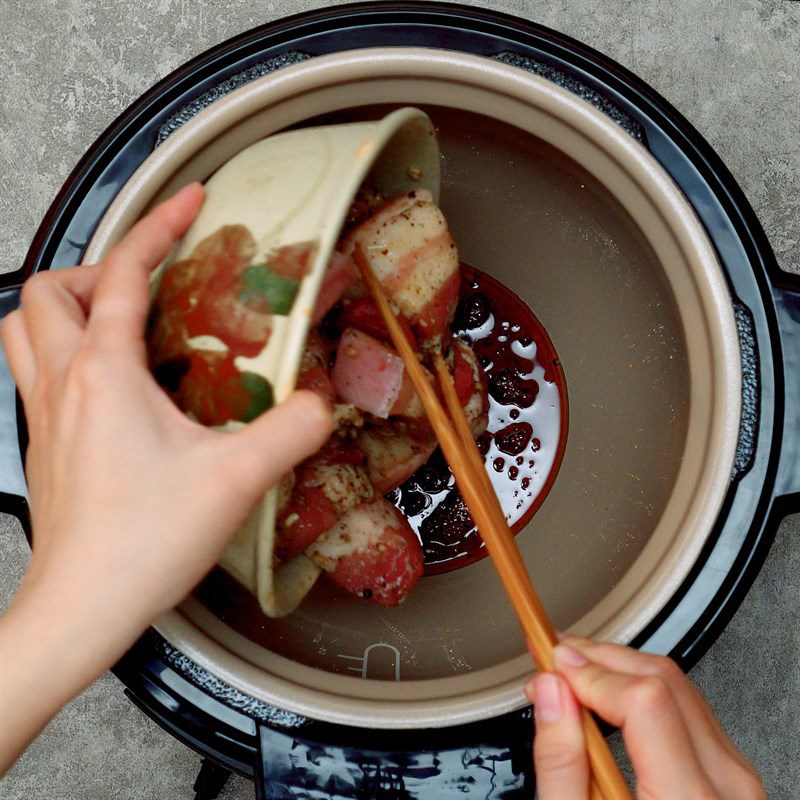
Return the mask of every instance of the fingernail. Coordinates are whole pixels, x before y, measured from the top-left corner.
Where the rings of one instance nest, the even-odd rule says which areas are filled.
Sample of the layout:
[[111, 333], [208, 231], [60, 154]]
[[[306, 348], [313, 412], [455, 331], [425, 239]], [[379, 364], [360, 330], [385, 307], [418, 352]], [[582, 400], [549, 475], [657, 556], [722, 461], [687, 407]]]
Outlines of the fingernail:
[[189, 193], [197, 191], [198, 187], [202, 188], [202, 184], [198, 181], [195, 181], [191, 183], [184, 186], [178, 191], [175, 193], [174, 197], [182, 196]]
[[535, 700], [536, 686], [536, 676], [535, 676], [528, 679], [524, 686], [524, 691], [529, 700], [530, 700], [532, 704]]
[[535, 719], [543, 723], [553, 722], [559, 719], [563, 713], [563, 705], [559, 679], [553, 674], [546, 673], [538, 675], [534, 682], [535, 702], [534, 709]]
[[555, 647], [553, 652], [555, 661], [558, 666], [575, 668], [585, 666], [588, 662], [585, 656], [577, 650], [570, 646], [565, 644], [560, 644]]

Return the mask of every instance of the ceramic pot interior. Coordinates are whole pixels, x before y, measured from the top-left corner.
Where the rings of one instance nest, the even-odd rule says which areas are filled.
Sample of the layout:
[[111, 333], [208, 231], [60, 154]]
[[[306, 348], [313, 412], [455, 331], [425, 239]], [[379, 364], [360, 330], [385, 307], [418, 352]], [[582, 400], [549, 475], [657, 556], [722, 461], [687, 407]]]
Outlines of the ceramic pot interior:
[[[341, 86], [310, 78], [308, 91], [261, 108], [252, 98], [247, 112], [141, 182], [153, 202], [189, 180], [206, 178], [236, 152], [268, 133], [293, 126], [375, 118], [400, 105], [414, 104], [427, 112], [438, 129], [442, 154], [442, 208], [464, 261], [498, 278], [528, 304], [547, 329], [563, 364], [569, 393], [569, 435], [561, 469], [548, 497], [517, 540], [535, 584], [556, 626], [625, 640], [641, 629], [691, 565], [708, 531], [697, 514], [715, 515], [721, 501], [720, 489], [703, 488], [702, 474], [731, 471], [730, 424], [738, 418], [738, 405], [717, 405], [739, 386], [735, 368], [728, 386], [715, 337], [730, 335], [733, 322], [723, 315], [719, 324], [696, 263], [670, 231], [677, 221], [661, 213], [634, 176], [599, 155], [597, 139], [577, 131], [560, 134], [551, 114], [517, 109], [518, 103], [488, 89], [411, 76], [382, 80], [378, 77]], [[423, 578], [403, 605], [387, 610], [342, 593], [321, 579], [298, 610], [282, 620], [266, 619], [254, 599], [218, 569], [160, 629], [205, 667], [251, 693], [296, 711], [355, 724], [394, 726], [451, 724], [524, 704], [518, 681], [531, 668], [519, 627], [488, 558], [452, 573]]]
[[[686, 434], [689, 387], [686, 346], [674, 298], [652, 248], [616, 199], [590, 174], [550, 145], [519, 129], [475, 113], [433, 106], [423, 107], [438, 129], [443, 161], [441, 205], [464, 261], [500, 279], [531, 307], [549, 331], [564, 365], [570, 400], [569, 437], [564, 461], [550, 496], [517, 540], [540, 593], [558, 628], [570, 628], [605, 596], [636, 559], [660, 518], [676, 479]], [[494, 666], [524, 652], [524, 644], [490, 562], [484, 561], [449, 574], [424, 578], [400, 608], [384, 609], [368, 605], [321, 580], [297, 611], [282, 620], [264, 620], [253, 597], [218, 569], [197, 593], [205, 605], [239, 633], [266, 649], [307, 665], [344, 674], [363, 666], [354, 659], [376, 642], [392, 646], [372, 650], [366, 669], [370, 677], [394, 680], [398, 658], [402, 679], [438, 678]], [[359, 108], [309, 121], [309, 125], [379, 117], [392, 109], [383, 106]], [[475, 614], [476, 601], [491, 613]]]

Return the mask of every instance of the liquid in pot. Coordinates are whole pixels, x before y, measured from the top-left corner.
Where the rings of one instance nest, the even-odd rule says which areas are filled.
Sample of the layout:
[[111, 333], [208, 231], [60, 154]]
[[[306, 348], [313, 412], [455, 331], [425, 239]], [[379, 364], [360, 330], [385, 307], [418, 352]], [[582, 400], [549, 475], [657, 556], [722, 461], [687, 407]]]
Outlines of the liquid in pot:
[[[566, 441], [567, 427], [566, 381], [562, 367], [546, 331], [530, 309], [515, 294], [488, 275], [462, 262], [460, 298], [452, 330], [471, 345], [488, 382], [489, 410], [488, 428], [477, 441], [493, 485], [514, 535], [524, 528], [545, 498], [557, 474]], [[387, 497], [401, 510], [421, 542], [425, 560], [425, 575], [436, 575], [472, 564], [488, 554], [441, 452], [438, 448], [427, 464]]]

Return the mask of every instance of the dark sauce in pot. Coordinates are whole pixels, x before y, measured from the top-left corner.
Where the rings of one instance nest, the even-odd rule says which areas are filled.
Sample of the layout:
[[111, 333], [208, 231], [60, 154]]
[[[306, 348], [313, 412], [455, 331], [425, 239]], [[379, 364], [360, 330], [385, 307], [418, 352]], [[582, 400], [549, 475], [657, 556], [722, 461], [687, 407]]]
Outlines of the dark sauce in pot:
[[[488, 428], [477, 442], [489, 475], [514, 535], [524, 528], [544, 500], [558, 472], [566, 442], [568, 422], [567, 390], [564, 374], [553, 345], [534, 312], [509, 289], [481, 271], [462, 263], [459, 306], [452, 326], [453, 333], [471, 344], [488, 380], [489, 402]], [[426, 575], [441, 574], [478, 561], [487, 553], [440, 450], [436, 450], [429, 461], [388, 497], [403, 512], [422, 543]]]

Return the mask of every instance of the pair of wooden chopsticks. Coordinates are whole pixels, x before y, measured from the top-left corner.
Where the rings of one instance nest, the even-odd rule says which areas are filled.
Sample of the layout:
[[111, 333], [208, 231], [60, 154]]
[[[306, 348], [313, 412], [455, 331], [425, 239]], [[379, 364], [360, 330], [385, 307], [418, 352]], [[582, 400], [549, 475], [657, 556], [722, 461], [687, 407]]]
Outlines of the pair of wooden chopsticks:
[[[445, 412], [412, 347], [401, 328], [366, 257], [360, 247], [356, 247], [353, 256], [367, 286], [375, 299], [395, 347], [402, 359], [469, 511], [475, 522], [515, 610], [539, 668], [545, 670], [553, 670], [553, 648], [557, 642], [555, 631], [534, 588], [487, 473], [456, 392], [451, 376], [441, 352], [433, 353], [438, 382], [450, 416]], [[583, 727], [592, 774], [591, 797], [595, 800], [633, 800], [630, 791], [616, 764], [606, 741], [589, 712], [583, 708]]]

